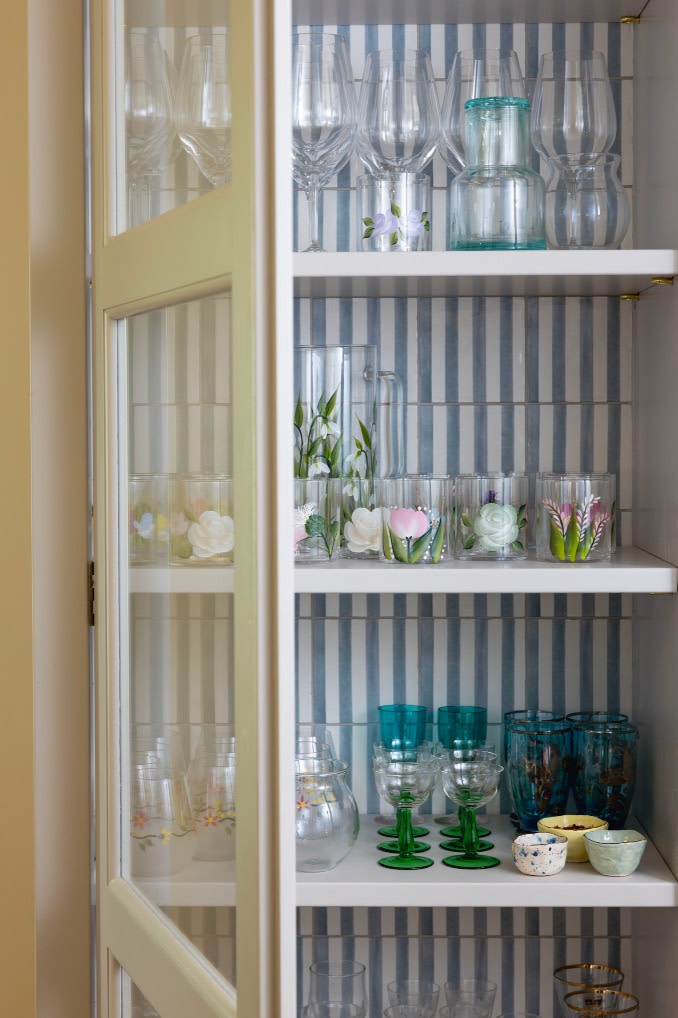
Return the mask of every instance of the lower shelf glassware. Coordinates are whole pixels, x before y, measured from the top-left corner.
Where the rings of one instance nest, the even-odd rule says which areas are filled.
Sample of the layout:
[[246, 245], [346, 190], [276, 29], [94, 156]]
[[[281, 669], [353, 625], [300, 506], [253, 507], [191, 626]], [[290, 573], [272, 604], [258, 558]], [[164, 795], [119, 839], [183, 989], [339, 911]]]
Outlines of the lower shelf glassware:
[[534, 720], [505, 723], [505, 751], [508, 783], [520, 829], [529, 832], [536, 832], [539, 819], [565, 814], [570, 786], [571, 726], [565, 721]]
[[558, 998], [563, 1018], [571, 1018], [571, 1013], [565, 1008], [564, 1001], [566, 995], [578, 991], [594, 989], [612, 989], [621, 990], [624, 979], [624, 973], [619, 969], [594, 963], [579, 963], [562, 966], [555, 969], [553, 974], [555, 990]]
[[366, 968], [363, 963], [348, 959], [336, 959], [316, 960], [309, 966], [310, 978], [308, 1004], [309, 1010], [309, 1018], [362, 1018], [367, 1012]]
[[631, 994], [611, 989], [590, 989], [583, 991], [578, 991], [566, 995], [564, 999], [564, 1013], [567, 1018], [575, 1018], [579, 1015], [595, 1016], [593, 1018], [606, 1018], [606, 1016], [631, 1015], [639, 1013], [639, 999]]
[[421, 753], [416, 750], [408, 750], [403, 752], [383, 753], [373, 759], [374, 774], [377, 790], [386, 801], [397, 808], [398, 854], [379, 859], [379, 864], [389, 868], [405, 870], [426, 868], [433, 865], [433, 860], [415, 854], [415, 843], [412, 831], [411, 810], [428, 800], [434, 789], [437, 773], [437, 763], [428, 751]]
[[578, 812], [606, 819], [611, 829], [621, 829], [625, 825], [634, 793], [636, 776], [638, 729], [635, 725], [621, 722], [600, 723], [593, 721], [574, 725], [572, 735], [573, 746], [572, 759], [572, 789]]
[[496, 857], [478, 854], [479, 839], [477, 832], [476, 811], [479, 807], [488, 803], [497, 793], [503, 768], [490, 759], [477, 758], [465, 760], [450, 760], [442, 764], [441, 770], [443, 786], [447, 795], [456, 803], [467, 808], [463, 846], [464, 850], [462, 855], [445, 857], [443, 863], [454, 868], [469, 869], [478, 869], [491, 868], [500, 864], [500, 860]]

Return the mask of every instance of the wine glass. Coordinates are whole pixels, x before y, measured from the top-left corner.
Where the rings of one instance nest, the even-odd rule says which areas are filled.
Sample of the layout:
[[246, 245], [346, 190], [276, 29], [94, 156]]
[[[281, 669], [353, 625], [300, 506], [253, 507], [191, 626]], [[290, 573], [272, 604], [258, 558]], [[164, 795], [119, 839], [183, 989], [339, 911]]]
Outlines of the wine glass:
[[466, 824], [463, 841], [463, 855], [444, 857], [443, 863], [454, 868], [469, 869], [478, 869], [489, 868], [499, 865], [500, 860], [495, 857], [479, 854], [479, 840], [477, 831], [476, 810], [490, 801], [497, 793], [503, 768], [490, 759], [478, 758], [472, 760], [451, 760], [443, 763], [441, 771], [443, 784], [446, 795], [459, 805], [466, 806]]
[[428, 164], [435, 150], [440, 132], [440, 117], [436, 87], [429, 54], [416, 50], [403, 49], [375, 51], [369, 54], [366, 61], [359, 98], [356, 143], [358, 153], [370, 172], [376, 174], [418, 173]]
[[[440, 833], [451, 840], [441, 841], [441, 847], [446, 850], [464, 852], [465, 848], [465, 842], [469, 821], [469, 811], [465, 805], [460, 804], [458, 808], [458, 826], [451, 828], [443, 828]], [[442, 754], [443, 761], [459, 763], [463, 762], [484, 761], [496, 764], [497, 756], [492, 745], [487, 749], [477, 749], [471, 748], [446, 751]], [[481, 852], [488, 851], [494, 847], [493, 843], [484, 840], [477, 840], [476, 851]], [[490, 829], [486, 827], [480, 827], [476, 826], [476, 835], [481, 839], [490, 834]]]
[[458, 174], [465, 167], [466, 127], [465, 103], [470, 99], [502, 96], [526, 98], [525, 85], [517, 54], [512, 49], [474, 48], [460, 51], [456, 53], [448, 75], [441, 114], [441, 132], [439, 144], [439, 151], [452, 172]]
[[[378, 710], [381, 747], [388, 751], [411, 749], [420, 749], [424, 746], [427, 720], [427, 708], [421, 705], [399, 704], [380, 705]], [[381, 827], [378, 832], [385, 837], [397, 838], [397, 825], [389, 824], [390, 817], [379, 815], [375, 819], [380, 823], [385, 823], [386, 827]], [[413, 830], [413, 837], [424, 837], [430, 830], [420, 823], [423, 818], [417, 816]], [[375, 755], [379, 748], [375, 746]]]
[[231, 177], [231, 124], [232, 120], [230, 70], [230, 33], [226, 31], [215, 31], [205, 36], [192, 36], [186, 42], [179, 77], [177, 107], [177, 129], [184, 148], [194, 160], [202, 174], [216, 187], [227, 183]]
[[587, 249], [618, 249], [630, 223], [630, 203], [619, 176], [620, 156], [607, 153], [599, 154], [581, 153], [576, 155], [554, 156], [548, 161], [552, 174], [547, 186], [545, 208], [545, 223], [548, 242], [552, 248]]
[[425, 868], [433, 865], [433, 860], [422, 857], [414, 853], [424, 851], [429, 847], [415, 842], [412, 830], [411, 812], [413, 807], [423, 804], [432, 794], [437, 774], [437, 764], [429, 751], [405, 750], [390, 753], [386, 751], [373, 758], [373, 765], [376, 787], [382, 797], [397, 809], [398, 854], [380, 859], [379, 864], [385, 867], [404, 870]]
[[[437, 714], [439, 743], [446, 750], [469, 748], [480, 748], [480, 743], [486, 739], [487, 731], [487, 711], [484, 707], [448, 705], [438, 708]], [[457, 818], [452, 814], [435, 818], [436, 823], [445, 826], [453, 824]], [[455, 836], [452, 832], [448, 836]]]
[[323, 251], [318, 240], [318, 194], [346, 163], [353, 149], [356, 126], [355, 94], [349, 57], [343, 36], [321, 33], [303, 33], [295, 36], [293, 42], [292, 101], [293, 139], [293, 177], [306, 193], [309, 212], [310, 244], [306, 252]]
[[540, 61], [532, 105], [531, 138], [535, 148], [543, 158], [584, 153], [599, 154], [608, 152], [616, 136], [617, 124], [615, 108], [604, 54], [594, 51], [545, 52]]
[[157, 38], [150, 30], [143, 28], [131, 28], [125, 34], [125, 129], [128, 184], [128, 226], [135, 226], [149, 218], [150, 184], [153, 177], [159, 175], [172, 159], [176, 133], [174, 121], [174, 88], [168, 59]]

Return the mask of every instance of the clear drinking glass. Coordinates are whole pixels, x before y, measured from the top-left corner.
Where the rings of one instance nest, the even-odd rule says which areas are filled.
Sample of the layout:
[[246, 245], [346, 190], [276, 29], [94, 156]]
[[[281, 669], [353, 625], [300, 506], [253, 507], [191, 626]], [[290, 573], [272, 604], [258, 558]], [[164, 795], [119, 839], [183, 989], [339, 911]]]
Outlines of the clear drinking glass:
[[523, 559], [527, 557], [527, 518], [528, 480], [525, 474], [494, 474], [485, 476], [472, 474], [456, 476], [455, 485], [456, 556], [461, 559]]
[[341, 760], [319, 757], [301, 756], [296, 758], [296, 838], [297, 870], [301, 872], [319, 872], [333, 869], [347, 856], [356, 841], [359, 830], [359, 820], [358, 809], [352, 793], [346, 782], [348, 765]]
[[342, 511], [344, 555], [349, 558], [370, 559], [378, 559], [381, 542], [381, 509], [378, 507], [374, 480], [353, 480], [343, 486], [342, 495]]
[[192, 37], [187, 39], [179, 75], [177, 106], [177, 129], [183, 146], [196, 163], [202, 174], [216, 187], [229, 182], [231, 177], [231, 125], [232, 121], [230, 31], [211, 31], [209, 35]]
[[149, 218], [150, 184], [153, 178], [161, 173], [171, 159], [172, 145], [176, 135], [174, 119], [174, 89], [167, 56], [153, 31], [145, 28], [128, 28], [125, 33], [125, 128], [128, 186], [128, 227], [136, 226]]
[[158, 517], [160, 510], [160, 502], [158, 492], [158, 483], [160, 479], [153, 476], [131, 476], [129, 480], [129, 562], [134, 565], [154, 563], [158, 556]]
[[189, 793], [197, 827], [197, 840], [196, 857], [205, 860], [230, 860], [235, 858], [236, 797], [235, 792], [235, 754], [202, 755], [193, 762], [189, 780]]
[[306, 251], [323, 251], [319, 243], [318, 208], [319, 193], [344, 165], [352, 152], [356, 129], [356, 114], [355, 93], [349, 56], [343, 36], [322, 33], [304, 33], [293, 36], [292, 104], [293, 150], [293, 177], [306, 193], [309, 208], [310, 244]]
[[470, 99], [503, 96], [527, 99], [525, 85], [517, 54], [513, 50], [490, 48], [475, 48], [458, 51], [455, 55], [447, 80], [441, 115], [441, 131], [439, 150], [450, 169], [456, 174], [463, 170], [466, 160], [466, 141], [467, 123], [464, 104]]
[[494, 856], [480, 854], [476, 815], [477, 809], [491, 801], [497, 793], [503, 768], [488, 756], [474, 753], [472, 759], [449, 759], [443, 762], [441, 769], [442, 782], [445, 793], [456, 804], [465, 808], [465, 826], [461, 854], [445, 857], [442, 862], [449, 867], [464, 869], [483, 869], [495, 867], [500, 864], [500, 860]]
[[542, 561], [580, 562], [609, 560], [611, 552], [611, 538], [614, 515], [614, 475], [602, 473], [577, 473], [571, 474], [539, 473], [536, 484], [536, 557]]
[[135, 876], [166, 876], [181, 869], [190, 863], [195, 853], [197, 841], [195, 820], [192, 812], [185, 776], [178, 774], [171, 774], [157, 766], [135, 763], [132, 767], [130, 805], [130, 872]]
[[[349, 1003], [360, 1009], [361, 1013], [365, 1015], [367, 1008], [366, 971], [364, 963], [347, 959], [314, 961], [310, 966], [309, 1006], [326, 1001]], [[336, 1017], [332, 1012], [332, 1018]]]
[[340, 541], [342, 481], [337, 479], [306, 480], [295, 480], [294, 527], [294, 556], [297, 563], [329, 562], [336, 561], [341, 555]]
[[221, 476], [196, 476], [171, 478], [169, 489], [169, 517], [167, 525], [169, 530], [170, 562], [179, 565], [191, 564], [210, 565], [229, 564], [233, 562], [234, 548], [233, 492], [231, 479]]
[[572, 1018], [571, 1012], [567, 1010], [564, 1004], [564, 999], [567, 994], [579, 991], [594, 989], [610, 989], [621, 990], [624, 979], [624, 973], [619, 969], [594, 963], [579, 963], [559, 967], [555, 969], [553, 974], [555, 987], [563, 1018]]
[[425, 1014], [434, 1015], [437, 1011], [440, 988], [437, 984], [429, 980], [409, 979], [398, 979], [387, 984], [387, 990], [391, 1008], [402, 1007], [421, 1008]]
[[479, 1018], [491, 1018], [498, 985], [491, 981], [472, 978], [462, 978], [456, 981], [451, 981], [444, 984], [444, 990], [447, 1002], [452, 1007], [460, 1005], [470, 1005], [478, 1008]]
[[426, 174], [403, 173], [399, 174], [365, 175], [358, 177], [356, 194], [357, 208], [357, 250], [385, 252], [416, 251], [429, 250], [431, 246], [431, 178]]
[[547, 240], [551, 248], [584, 249], [618, 249], [627, 231], [630, 221], [630, 203], [620, 178], [620, 156], [612, 154], [584, 154], [554, 156], [548, 160], [551, 173], [546, 192], [545, 216]]
[[379, 559], [392, 564], [427, 564], [434, 565], [451, 559], [451, 549], [449, 535], [449, 497], [450, 479], [443, 475], [422, 475], [381, 481], [378, 488], [382, 514], [382, 545]]
[[615, 139], [617, 131], [616, 113], [605, 59], [602, 53], [590, 50], [580, 51], [548, 52], [541, 56], [532, 103], [531, 136], [534, 147], [543, 158], [588, 153], [600, 154], [608, 152]]
[[639, 1013], [639, 999], [631, 994], [611, 989], [587, 989], [589, 990], [574, 992], [566, 995], [564, 999], [564, 1015], [568, 1018], [574, 1018], [578, 1015], [587, 1015], [596, 1018], [606, 1018], [613, 1015], [630, 1015]]
[[[433, 791], [437, 775], [437, 764], [428, 751], [420, 752], [414, 749], [401, 751], [385, 752], [373, 758], [373, 768], [377, 790], [384, 800], [396, 808], [397, 825], [397, 853], [379, 859], [379, 864], [384, 867], [402, 870], [422, 869], [433, 865], [433, 861], [414, 853], [426, 851], [430, 846], [415, 842], [411, 817], [412, 809], [421, 805], [429, 799]], [[390, 853], [394, 850], [393, 845], [382, 849]]]
[[436, 86], [429, 54], [418, 50], [394, 49], [377, 51], [368, 54], [363, 74], [358, 105], [358, 124], [356, 142], [358, 154], [371, 173], [381, 174], [419, 173], [430, 161], [437, 145], [440, 129], [440, 118]]

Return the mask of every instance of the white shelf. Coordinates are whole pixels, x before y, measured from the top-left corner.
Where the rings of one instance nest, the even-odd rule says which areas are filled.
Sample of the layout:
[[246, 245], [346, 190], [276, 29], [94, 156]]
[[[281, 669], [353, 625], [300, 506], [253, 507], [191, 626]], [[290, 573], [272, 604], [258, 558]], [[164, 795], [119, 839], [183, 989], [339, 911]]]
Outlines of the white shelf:
[[527, 560], [507, 562], [454, 561], [447, 564], [415, 566], [341, 559], [330, 565], [305, 565], [295, 569], [295, 589], [297, 593], [548, 593], [675, 593], [678, 586], [678, 569], [638, 549], [624, 548], [618, 550], [609, 562], [591, 563], [555, 563], [537, 562], [531, 553]]
[[[487, 817], [494, 848], [491, 853], [501, 859], [500, 866], [484, 871], [460, 871], [443, 865], [441, 861], [448, 853], [438, 846], [442, 839], [436, 824], [431, 824], [431, 833], [426, 839], [432, 846], [427, 856], [434, 859], [434, 865], [423, 871], [394, 873], [377, 864], [381, 854], [375, 847], [380, 838], [373, 816], [362, 816], [360, 837], [349, 855], [335, 870], [316, 874], [297, 874], [297, 905], [331, 907], [466, 907], [678, 907], [678, 883], [653, 844], [649, 842], [638, 870], [628, 878], [606, 878], [596, 873], [589, 863], [567, 865], [561, 873], [549, 878], [526, 877], [517, 870], [511, 859], [511, 842], [515, 832], [507, 815]], [[146, 878], [136, 881], [142, 892], [158, 906], [235, 906], [235, 864], [194, 861], [188, 867], [169, 878]], [[630, 817], [627, 826], [640, 829], [636, 821]]]
[[593, 21], [597, 22], [618, 21], [621, 16], [639, 14], [646, 0], [453, 0], [337, 0], [293, 0], [293, 19], [296, 24], [414, 24], [530, 22], [566, 21], [570, 22]]
[[654, 277], [672, 277], [678, 274], [678, 251], [666, 250], [469, 252], [373, 253], [355, 252], [293, 254], [295, 297], [399, 297], [493, 296], [614, 295], [640, 292], [652, 286]]
[[157, 594], [168, 593], [233, 593], [234, 586], [232, 566], [218, 566], [178, 565], [164, 567], [142, 566], [131, 567], [129, 571], [129, 589], [131, 593], [153, 593]]

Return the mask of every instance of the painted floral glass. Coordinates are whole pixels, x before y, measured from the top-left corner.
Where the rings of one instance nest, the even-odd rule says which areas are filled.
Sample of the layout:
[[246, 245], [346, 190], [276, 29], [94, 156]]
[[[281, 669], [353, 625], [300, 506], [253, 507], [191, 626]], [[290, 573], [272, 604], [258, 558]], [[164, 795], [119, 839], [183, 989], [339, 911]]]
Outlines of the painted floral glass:
[[430, 250], [431, 245], [431, 178], [426, 174], [416, 174], [405, 173], [396, 175], [360, 176], [357, 180], [357, 250], [387, 252]]
[[381, 482], [379, 488], [382, 511], [382, 541], [380, 559], [391, 563], [435, 565], [449, 560], [451, 556], [449, 538], [449, 477], [431, 476], [409, 477]]
[[505, 738], [507, 778], [520, 829], [530, 832], [536, 832], [538, 820], [544, 817], [565, 814], [570, 786], [571, 738], [570, 724], [566, 722], [545, 720], [506, 724]]
[[381, 511], [377, 504], [377, 497], [375, 489], [375, 482], [368, 480], [351, 480], [342, 487], [342, 519], [343, 523], [342, 542], [346, 557], [363, 559], [378, 558], [381, 544]]
[[169, 533], [170, 561], [175, 564], [219, 565], [232, 563], [234, 554], [234, 530], [232, 484], [230, 479], [220, 476], [189, 476], [171, 479], [169, 489], [169, 513], [167, 528]]
[[295, 480], [294, 529], [293, 533], [295, 561], [299, 563], [325, 562], [334, 561], [340, 556], [341, 506], [342, 481], [338, 479], [330, 480]]
[[197, 758], [191, 768], [189, 787], [192, 808], [196, 819], [197, 837], [196, 857], [205, 860], [227, 860], [235, 858], [235, 827], [236, 823], [235, 802], [235, 754], [211, 754]]
[[193, 858], [197, 845], [196, 824], [192, 811], [185, 777], [177, 774], [171, 775], [157, 767], [146, 764], [134, 764], [132, 776], [130, 803], [130, 872], [136, 876], [163, 876], [176, 872], [188, 864]]
[[494, 475], [460, 475], [455, 478], [456, 555], [461, 559], [521, 559], [527, 557], [527, 514], [528, 482], [525, 474]]
[[297, 870], [301, 872], [319, 872], [333, 869], [348, 855], [357, 838], [359, 830], [359, 820], [358, 809], [352, 793], [346, 782], [348, 765], [341, 760], [318, 757], [301, 756], [296, 758], [296, 840]]
[[129, 478], [129, 561], [133, 565], [154, 563], [158, 557], [158, 527], [160, 510], [159, 487], [160, 478], [148, 475], [144, 476], [136, 475]]
[[621, 722], [601, 722], [589, 721], [573, 725], [572, 789], [578, 812], [607, 820], [611, 829], [622, 829], [625, 825], [635, 788], [637, 760], [638, 727], [632, 724]]
[[537, 522], [536, 527], [536, 553], [539, 560], [577, 563], [609, 560], [611, 552], [611, 538], [614, 510], [612, 474], [549, 474], [538, 474], [536, 485]]

